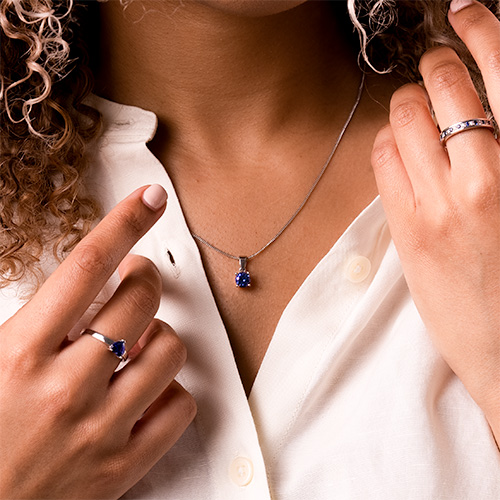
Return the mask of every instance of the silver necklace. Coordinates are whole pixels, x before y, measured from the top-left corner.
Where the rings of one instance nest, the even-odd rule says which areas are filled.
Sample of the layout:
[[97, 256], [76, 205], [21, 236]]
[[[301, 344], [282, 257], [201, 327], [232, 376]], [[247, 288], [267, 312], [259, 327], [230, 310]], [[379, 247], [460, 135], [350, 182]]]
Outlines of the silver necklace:
[[262, 248], [250, 255], [246, 256], [236, 256], [217, 247], [195, 233], [191, 233], [193, 238], [222, 255], [228, 258], [239, 261], [239, 270], [235, 274], [235, 283], [238, 288], [246, 288], [251, 286], [251, 279], [250, 274], [246, 269], [248, 261], [252, 259], [261, 253], [277, 240], [279, 236], [283, 233], [294, 220], [303, 208], [321, 179], [330, 163], [352, 119], [362, 97], [365, 75], [363, 71], [355, 102], [339, 135], [326, 161], [305, 197], [297, 209], [281, 228]]

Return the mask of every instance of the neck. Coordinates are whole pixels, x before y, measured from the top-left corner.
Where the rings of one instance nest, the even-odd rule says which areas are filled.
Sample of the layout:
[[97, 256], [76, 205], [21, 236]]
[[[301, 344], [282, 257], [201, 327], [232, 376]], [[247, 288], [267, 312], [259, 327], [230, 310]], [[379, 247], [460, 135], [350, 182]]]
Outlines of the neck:
[[264, 143], [278, 142], [282, 134], [302, 134], [316, 130], [326, 123], [332, 123], [328, 130], [337, 128], [354, 99], [360, 75], [351, 41], [339, 27], [345, 19], [332, 11], [332, 3], [342, 6], [341, 2], [308, 2], [282, 13], [260, 17], [237, 16], [193, 1], [133, 1], [124, 12], [119, 2], [101, 3], [101, 63], [98, 73], [97, 93], [122, 103], [137, 105], [157, 112], [172, 147], [179, 141], [188, 149], [220, 151], [230, 154], [231, 145], [239, 144], [240, 151], [242, 138], [251, 146], [262, 147]]

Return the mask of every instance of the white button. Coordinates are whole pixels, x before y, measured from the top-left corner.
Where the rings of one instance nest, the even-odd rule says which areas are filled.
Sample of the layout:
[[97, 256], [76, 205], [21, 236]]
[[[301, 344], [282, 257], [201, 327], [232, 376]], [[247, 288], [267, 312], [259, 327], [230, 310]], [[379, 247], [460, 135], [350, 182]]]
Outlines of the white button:
[[252, 462], [248, 459], [243, 457], [237, 457], [231, 464], [229, 472], [231, 480], [238, 486], [246, 486], [252, 481], [253, 477], [253, 466]]
[[351, 282], [355, 283], [359, 283], [365, 280], [369, 276], [371, 269], [371, 263], [369, 259], [363, 256], [357, 256], [350, 261], [347, 268], [347, 277]]

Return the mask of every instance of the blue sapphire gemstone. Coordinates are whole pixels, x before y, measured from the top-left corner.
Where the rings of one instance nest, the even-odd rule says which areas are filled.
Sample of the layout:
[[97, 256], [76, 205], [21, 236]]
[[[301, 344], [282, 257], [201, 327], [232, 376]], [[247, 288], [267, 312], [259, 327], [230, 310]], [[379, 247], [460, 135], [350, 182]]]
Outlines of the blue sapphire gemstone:
[[241, 271], [235, 274], [235, 282], [237, 287], [243, 288], [251, 286], [251, 280], [249, 272], [245, 271]]
[[110, 347], [110, 349], [116, 356], [121, 358], [125, 353], [125, 340], [118, 340], [120, 341], [115, 341]]

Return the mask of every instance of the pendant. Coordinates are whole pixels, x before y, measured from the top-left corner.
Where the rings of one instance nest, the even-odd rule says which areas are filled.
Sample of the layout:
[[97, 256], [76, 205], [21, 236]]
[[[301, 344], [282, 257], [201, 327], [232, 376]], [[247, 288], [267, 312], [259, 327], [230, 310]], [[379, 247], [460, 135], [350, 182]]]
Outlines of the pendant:
[[246, 269], [248, 258], [246, 257], [239, 257], [239, 271], [235, 275], [235, 282], [237, 287], [242, 288], [246, 288], [251, 286], [251, 282], [250, 273]]

